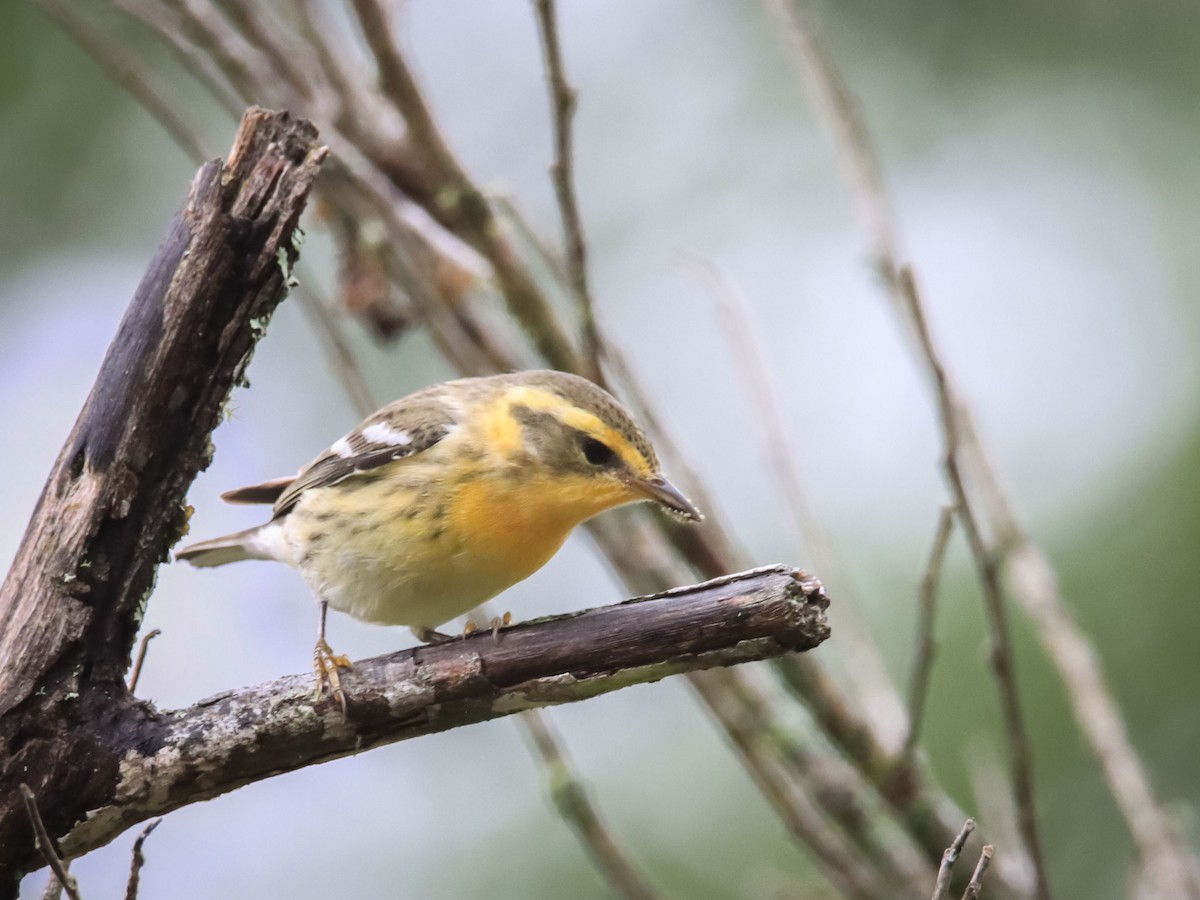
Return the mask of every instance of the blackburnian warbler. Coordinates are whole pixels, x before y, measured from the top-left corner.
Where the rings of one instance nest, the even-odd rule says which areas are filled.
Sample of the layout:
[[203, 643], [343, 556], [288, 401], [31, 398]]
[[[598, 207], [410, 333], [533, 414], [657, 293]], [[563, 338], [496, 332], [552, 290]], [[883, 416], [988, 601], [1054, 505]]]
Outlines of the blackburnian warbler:
[[545, 370], [458, 380], [426, 388], [380, 409], [295, 475], [222, 494], [227, 502], [273, 504], [273, 519], [264, 525], [187, 547], [175, 555], [203, 568], [248, 559], [275, 560], [297, 568], [320, 603], [319, 636], [314, 655], [318, 699], [327, 685], [344, 705], [338, 669], [350, 664], [334, 654], [324, 638], [327, 606], [368, 622], [409, 626], [422, 641], [433, 638], [437, 626], [470, 610], [535, 572], [553, 556], [574, 527], [604, 510], [647, 499], [686, 519], [700, 521], [698, 508], [662, 476], [655, 451], [628, 412], [610, 395], [583, 377]]

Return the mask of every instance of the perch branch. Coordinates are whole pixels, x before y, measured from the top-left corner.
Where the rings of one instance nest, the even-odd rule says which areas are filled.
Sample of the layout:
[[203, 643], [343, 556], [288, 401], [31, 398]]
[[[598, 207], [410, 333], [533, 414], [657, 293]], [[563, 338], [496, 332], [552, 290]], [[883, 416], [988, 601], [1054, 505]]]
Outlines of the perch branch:
[[311, 674], [289, 676], [259, 686], [226, 692], [184, 709], [161, 712], [146, 703], [131, 709], [117, 734], [118, 780], [105, 803], [90, 808], [89, 816], [62, 841], [65, 853], [75, 856], [101, 846], [140, 821], [274, 775], [360, 752], [364, 749], [513, 714], [531, 708], [576, 701], [675, 674], [757, 660], [818, 646], [830, 633], [823, 613], [828, 601], [815, 578], [777, 565], [606, 607], [506, 627], [495, 640], [489, 631], [358, 662], [342, 680], [347, 692], [347, 718], [334, 703], [312, 704]]

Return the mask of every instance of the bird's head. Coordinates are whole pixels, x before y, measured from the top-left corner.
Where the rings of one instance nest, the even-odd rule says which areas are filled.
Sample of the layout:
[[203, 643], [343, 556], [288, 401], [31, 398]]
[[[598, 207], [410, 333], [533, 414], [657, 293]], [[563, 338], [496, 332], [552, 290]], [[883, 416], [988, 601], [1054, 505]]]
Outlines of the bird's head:
[[497, 392], [484, 406], [484, 432], [490, 448], [504, 456], [515, 472], [524, 472], [542, 495], [578, 512], [581, 520], [611, 507], [644, 500], [655, 502], [678, 518], [700, 522], [703, 516], [694, 504], [663, 476], [655, 450], [627, 410], [607, 392], [584, 378], [556, 371], [538, 370], [497, 377], [494, 382]]

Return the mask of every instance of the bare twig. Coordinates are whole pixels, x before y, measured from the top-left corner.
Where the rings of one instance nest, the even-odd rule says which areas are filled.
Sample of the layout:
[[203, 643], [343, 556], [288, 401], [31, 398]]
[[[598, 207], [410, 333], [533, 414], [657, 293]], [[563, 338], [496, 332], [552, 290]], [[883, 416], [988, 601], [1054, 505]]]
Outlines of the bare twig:
[[990, 864], [994, 854], [994, 847], [990, 845], [983, 845], [978, 863], [962, 896], [962, 900], [975, 900], [979, 895], [982, 885], [982, 880]]
[[131, 866], [126, 889], [125, 900], [137, 900], [140, 883], [140, 872], [146, 861], [143, 851], [144, 844], [149, 835], [164, 821], [160, 818], [152, 821], [143, 830], [133, 845]]
[[[930, 337], [919, 293], [910, 268], [902, 263], [896, 227], [872, 145], [854, 101], [814, 32], [811, 12], [801, 0], [771, 0], [788, 19], [794, 47], [810, 90], [833, 135], [879, 268], [904, 321], [914, 330], [920, 357], [934, 384], [944, 435], [947, 476], [959, 507], [959, 515], [981, 572], [994, 638], [1003, 636], [1003, 597], [998, 594], [1001, 571], [1007, 575], [1015, 596], [1034, 624], [1034, 631], [1065, 685], [1072, 711], [1099, 762], [1138, 849], [1147, 878], [1162, 896], [1200, 896], [1200, 872], [1195, 857], [1185, 848], [1170, 816], [1160, 807], [1106, 681], [1095, 649], [1074, 618], [1047, 559], [1024, 533], [998, 483], [971, 416], [954, 389]], [[1046, 896], [1045, 874], [1036, 840], [1029, 779], [1020, 737], [1011, 727], [1016, 693], [1005, 687], [1002, 700], [1014, 754], [1014, 787], [1017, 792], [1021, 830], [1037, 872], [1039, 895]], [[1012, 667], [1006, 639], [994, 648], [994, 664], [998, 670]], [[993, 536], [984, 540], [978, 517], [984, 518]]]
[[568, 371], [579, 371], [578, 356], [541, 291], [518, 260], [483, 193], [470, 180], [440, 134], [412, 72], [396, 44], [390, 19], [378, 0], [351, 0], [365, 39], [377, 63], [384, 93], [405, 120], [410, 141], [429, 174], [410, 187], [421, 191], [427, 211], [487, 258], [492, 266], [509, 308], [542, 355], [553, 367]]
[[[201, 52], [182, 32], [184, 19], [177, 12], [163, 8], [152, 0], [114, 0], [113, 7], [138, 26], [158, 35], [174, 33], [177, 39], [165, 42], [168, 50], [191, 77], [208, 92], [225, 112], [236, 121], [246, 104], [238, 89], [222, 70], [212, 55]], [[114, 49], [120, 47], [119, 41], [113, 44]]]
[[[839, 563], [813, 512], [799, 473], [798, 455], [784, 425], [784, 417], [762, 344], [753, 326], [751, 308], [744, 295], [722, 270], [703, 257], [689, 257], [716, 301], [725, 336], [732, 350], [734, 363], [761, 426], [768, 463], [782, 491], [785, 508], [790, 512], [796, 537], [824, 578], [846, 582], [850, 579], [838, 579]], [[861, 616], [862, 605], [844, 585], [839, 589], [843, 647], [847, 669], [854, 672], [854, 688], [885, 745], [894, 752], [901, 746], [904, 712], [878, 648]]]
[[139, 63], [140, 55], [121, 51], [113, 45], [104, 32], [96, 27], [79, 9], [56, 0], [39, 0], [42, 9], [80, 45], [105, 71], [114, 82], [127, 91], [150, 113], [191, 160], [197, 162], [212, 156], [200, 138], [177, 112], [175, 106], [166, 99], [152, 86], [149, 69]]
[[902, 750], [903, 756], [909, 759], [914, 752], [920, 735], [932, 671], [933, 659], [936, 651], [935, 628], [937, 593], [945, 556], [953, 530], [955, 508], [947, 506], [941, 510], [930, 555], [918, 589], [917, 646], [913, 666], [909, 697], [909, 730]]
[[586, 260], [587, 252], [574, 184], [573, 120], [577, 104], [577, 93], [567, 81], [559, 39], [555, 0], [534, 0], [552, 109], [555, 155], [551, 171], [564, 231], [569, 280], [581, 314], [584, 359], [589, 369], [585, 374], [598, 383], [604, 384], [600, 363], [604, 348], [596, 324], [593, 298], [589, 287]]
[[50, 836], [42, 819], [34, 793], [27, 784], [21, 783], [20, 790], [27, 813], [35, 833], [37, 848], [64, 890], [72, 900], [80, 900], [80, 894], [76, 880], [69, 872], [64, 861], [57, 851], [55, 843]]
[[[55, 874], [51, 871], [48, 875], [40, 900], [61, 900], [64, 891], [62, 883]], [[69, 862], [65, 862], [64, 865], [69, 871]]]
[[155, 628], [143, 636], [140, 642], [138, 652], [128, 682], [128, 690], [131, 694], [135, 693], [147, 651], [148, 645], [151, 640], [161, 634], [161, 629]]
[[330, 370], [345, 392], [352, 407], [359, 416], [365, 418], [381, 406], [370, 387], [359, 361], [343, 331], [341, 323], [316, 292], [312, 279], [304, 278], [293, 293], [305, 314], [309, 317], [312, 329], [320, 342]]
[[976, 827], [975, 819], [967, 819], [956, 838], [943, 854], [931, 900], [944, 900], [948, 893], [952, 876], [952, 870], [959, 857], [966, 842]]
[[787, 20], [791, 48], [815, 103], [833, 134], [866, 231], [872, 242], [877, 266], [914, 331], [924, 360], [934, 383], [943, 435], [944, 467], [963, 528], [979, 570], [992, 642], [991, 655], [1010, 752], [1021, 834], [1037, 874], [1036, 897], [1047, 900], [1050, 894], [1037, 822], [1031, 751], [1018, 693], [1006, 599], [1000, 580], [996, 554], [984, 537], [963, 476], [960, 459], [963, 411], [939, 357], [935, 352], [912, 270], [901, 262], [896, 229], [873, 148], [855, 102], [817, 34], [812, 12], [805, 0], [771, 0]]
[[814, 803], [806, 791], [789, 777], [782, 757], [768, 725], [773, 717], [764, 698], [758, 695], [744, 679], [726, 678], [727, 672], [714, 672], [691, 678], [691, 683], [718, 717], [738, 752], [747, 762], [746, 768], [789, 831], [810, 848], [822, 871], [841, 896], [869, 900], [893, 895], [887, 877], [877, 867], [878, 861], [857, 851]]
[[287, 31], [279, 20], [271, 15], [272, 4], [256, 3], [244, 3], [240, 0], [215, 0], [218, 6], [246, 41], [260, 51], [273, 70], [296, 94], [302, 101], [311, 101], [314, 92], [310, 77], [312, 61], [304, 58], [312, 50], [307, 41], [287, 41]]
[[585, 786], [576, 773], [561, 744], [541, 710], [529, 709], [519, 719], [541, 762], [552, 799], [562, 818], [574, 827], [593, 862], [611, 886], [622, 896], [631, 900], [654, 900], [658, 895], [633, 865], [599, 816]]

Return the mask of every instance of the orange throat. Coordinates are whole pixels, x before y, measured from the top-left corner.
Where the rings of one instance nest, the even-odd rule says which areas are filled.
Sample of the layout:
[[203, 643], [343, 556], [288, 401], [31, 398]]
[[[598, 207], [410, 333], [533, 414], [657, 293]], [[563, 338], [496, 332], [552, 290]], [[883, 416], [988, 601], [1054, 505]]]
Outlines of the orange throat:
[[574, 527], [603, 511], [639, 499], [630, 489], [617, 482], [598, 483], [592, 478], [565, 476], [543, 477], [531, 479], [478, 479], [464, 484], [451, 506], [451, 526], [461, 540], [464, 550], [479, 562], [509, 574], [514, 581], [523, 579], [544, 565], [561, 546]]

